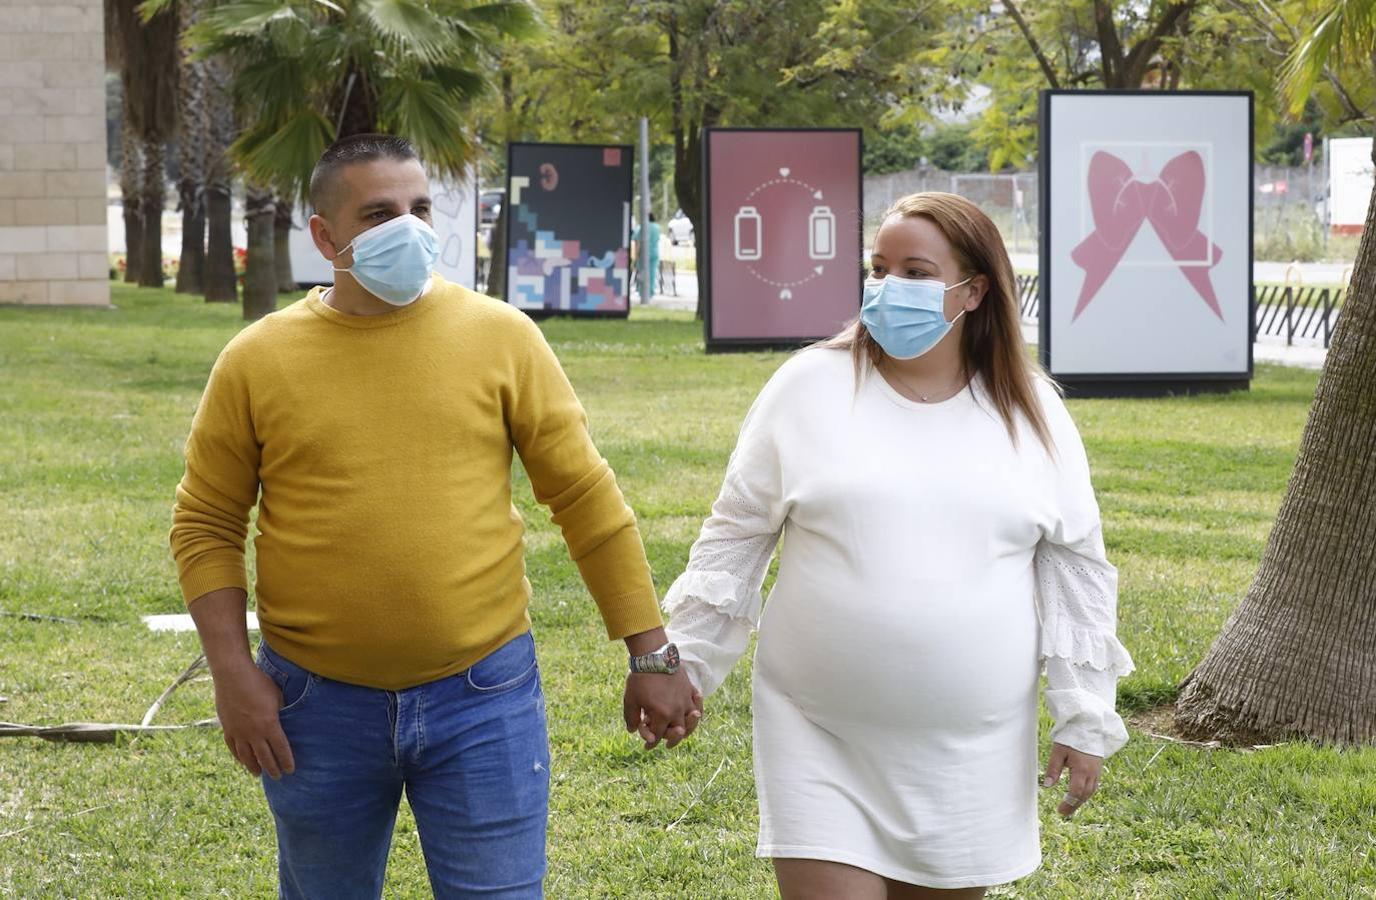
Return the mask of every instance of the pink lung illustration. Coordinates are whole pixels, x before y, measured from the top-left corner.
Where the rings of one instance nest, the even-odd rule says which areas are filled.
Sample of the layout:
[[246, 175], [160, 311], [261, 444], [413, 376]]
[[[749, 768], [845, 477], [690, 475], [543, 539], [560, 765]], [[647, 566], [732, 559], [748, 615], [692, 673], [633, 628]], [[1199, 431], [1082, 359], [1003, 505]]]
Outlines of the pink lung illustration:
[[1095, 230], [1071, 252], [1071, 259], [1086, 272], [1072, 321], [1084, 311], [1122, 258], [1144, 221], [1149, 221], [1172, 258], [1178, 262], [1182, 273], [1218, 318], [1224, 320], [1209, 274], [1223, 254], [1198, 228], [1206, 187], [1206, 176], [1202, 159], [1196, 151], [1183, 152], [1166, 163], [1153, 183], [1135, 179], [1129, 166], [1111, 153], [1097, 151], [1090, 160], [1087, 183]]

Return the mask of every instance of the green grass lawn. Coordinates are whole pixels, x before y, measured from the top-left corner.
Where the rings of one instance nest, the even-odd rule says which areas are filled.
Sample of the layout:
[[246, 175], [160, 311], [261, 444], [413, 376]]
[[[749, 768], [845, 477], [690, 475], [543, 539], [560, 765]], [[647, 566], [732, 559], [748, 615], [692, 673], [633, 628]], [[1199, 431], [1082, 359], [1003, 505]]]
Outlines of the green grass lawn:
[[[119, 286], [114, 310], [0, 308], [0, 610], [71, 617], [75, 623], [0, 618], [0, 718], [13, 722], [134, 721], [199, 651], [195, 636], [151, 635], [137, 617], [182, 609], [166, 542], [173, 488], [181, 473], [181, 446], [211, 362], [241, 323], [237, 307]], [[751, 772], [748, 663], [712, 699], [699, 734], [677, 751], [646, 753], [619, 727], [623, 648], [609, 642], [546, 513], [520, 484], [517, 500], [529, 524], [529, 565], [555, 754], [549, 897], [769, 897], [774, 893], [769, 866], [753, 857], [756, 811]], [[1058, 820], [1050, 792], [1042, 802], [1044, 868], [996, 897], [1376, 897], [1376, 753], [1288, 745], [1251, 752], [1197, 750], [1134, 730], [1131, 744], [1109, 762], [1102, 793], [1070, 824]], [[1248, 586], [1286, 483], [1317, 378], [1312, 372], [1260, 365], [1250, 393], [1182, 399], [1072, 402], [1093, 464], [1111, 558], [1121, 568], [1121, 636], [1136, 658], [1138, 672], [1121, 684], [1120, 706], [1131, 713], [1168, 701]], [[274, 897], [275, 849], [270, 819], [257, 783], [234, 768], [217, 731], [203, 729], [99, 744], [54, 744], [30, 738], [0, 739], [0, 897]], [[660, 591], [678, 574], [718, 487], [742, 414], [783, 355], [703, 355], [701, 328], [688, 315], [637, 310], [629, 322], [548, 322], [543, 326], [590, 413], [594, 435], [638, 513]], [[403, 813], [388, 874], [387, 896], [428, 895], [414, 823]], [[210, 684], [202, 679], [182, 687], [157, 721], [183, 722], [213, 715]]]

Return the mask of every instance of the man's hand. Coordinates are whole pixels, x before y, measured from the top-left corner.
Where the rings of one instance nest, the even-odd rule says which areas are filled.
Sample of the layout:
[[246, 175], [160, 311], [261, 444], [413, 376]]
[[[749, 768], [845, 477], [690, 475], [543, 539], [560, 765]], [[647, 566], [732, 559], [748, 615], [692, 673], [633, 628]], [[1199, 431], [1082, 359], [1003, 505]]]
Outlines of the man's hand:
[[215, 702], [226, 745], [236, 760], [255, 776], [265, 771], [275, 780], [294, 771], [294, 761], [289, 744], [280, 725], [278, 712], [282, 704], [282, 693], [271, 679], [248, 660], [246, 665], [236, 667], [228, 673], [217, 673], [214, 679]]
[[653, 749], [662, 740], [671, 749], [693, 732], [702, 717], [702, 697], [693, 686], [682, 668], [674, 674], [644, 673], [628, 673], [623, 700], [623, 711], [626, 728], [630, 732], [638, 732], [647, 749]]
[[254, 664], [248, 642], [246, 627], [246, 592], [239, 588], [221, 588], [202, 595], [190, 603], [190, 613], [196, 625], [213, 679], [216, 707], [225, 742], [233, 756], [251, 773], [258, 775], [265, 771], [274, 779], [294, 771], [294, 759], [277, 717], [283, 698], [275, 683]]
[[1068, 768], [1071, 774], [1066, 794], [1056, 810], [1067, 820], [1086, 802], [1092, 797], [1099, 787], [1103, 762], [1103, 758], [1085, 753], [1056, 742], [1052, 747], [1042, 787], [1053, 787], [1060, 781], [1063, 768]]

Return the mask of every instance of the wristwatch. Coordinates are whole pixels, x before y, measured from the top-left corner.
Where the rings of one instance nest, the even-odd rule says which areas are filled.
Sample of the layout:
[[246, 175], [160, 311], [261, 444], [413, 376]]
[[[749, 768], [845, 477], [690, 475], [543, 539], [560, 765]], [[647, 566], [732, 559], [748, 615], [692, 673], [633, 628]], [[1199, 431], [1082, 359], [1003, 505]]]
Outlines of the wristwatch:
[[678, 671], [680, 662], [678, 647], [673, 643], [667, 643], [659, 649], [640, 656], [631, 656], [629, 661], [630, 673], [646, 673], [673, 674]]

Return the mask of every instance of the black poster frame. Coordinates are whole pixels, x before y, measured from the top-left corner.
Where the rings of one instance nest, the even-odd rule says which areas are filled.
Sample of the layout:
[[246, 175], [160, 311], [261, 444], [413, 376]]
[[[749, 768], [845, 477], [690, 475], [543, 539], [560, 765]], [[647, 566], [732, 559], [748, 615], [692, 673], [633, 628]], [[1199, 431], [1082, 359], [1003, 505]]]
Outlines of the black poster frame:
[[[1207, 90], [1157, 91], [1110, 89], [1089, 90], [1043, 89], [1039, 95], [1039, 153], [1038, 157], [1039, 193], [1039, 341], [1038, 352], [1041, 365], [1065, 390], [1068, 397], [1149, 397], [1176, 394], [1213, 393], [1249, 389], [1254, 373], [1254, 356], [1256, 300], [1253, 252], [1254, 229], [1255, 101], [1253, 91]], [[1247, 238], [1248, 330], [1246, 372], [1094, 373], [1059, 374], [1054, 371], [1051, 338], [1052, 283], [1051, 274], [1051, 179], [1052, 97], [1063, 95], [1124, 96], [1160, 98], [1185, 96], [1246, 97], [1248, 110], [1248, 192]]]
[[[511, 184], [515, 149], [519, 147], [547, 147], [565, 149], [620, 149], [631, 162], [626, 167], [627, 196], [633, 206], [635, 198], [634, 187], [634, 175], [636, 164], [633, 145], [608, 143], [587, 143], [514, 141], [507, 144], [506, 192], [503, 201], [507, 206], [505, 220], [505, 237], [506, 257], [502, 263], [508, 270], [503, 282], [503, 295], [500, 299], [536, 320], [558, 317], [588, 319], [628, 319], [632, 305], [630, 287], [632, 279], [628, 274], [626, 309], [621, 311], [540, 309], [530, 309], [511, 304], [510, 294], [511, 282], [510, 274], [511, 230], [513, 220], [511, 199], [512, 195]], [[627, 253], [629, 253], [630, 232], [625, 235]]]
[[[703, 269], [700, 286], [704, 316], [704, 341], [707, 353], [771, 350], [795, 350], [833, 336], [829, 334], [779, 338], [714, 338], [712, 333], [713, 301], [711, 286], [711, 136], [718, 133], [844, 133], [855, 134], [857, 142], [857, 212], [863, 224], [864, 210], [863, 165], [864, 142], [863, 129], [843, 127], [715, 127], [702, 129], [700, 143], [702, 160], [701, 185], [702, 207], [701, 234], [695, 234], [695, 240], [702, 242], [701, 264]], [[856, 262], [856, 315], [862, 301], [864, 276], [863, 267], [864, 231], [863, 226], [857, 231]]]

